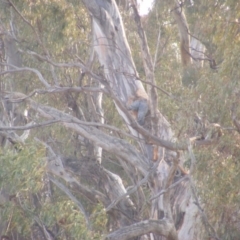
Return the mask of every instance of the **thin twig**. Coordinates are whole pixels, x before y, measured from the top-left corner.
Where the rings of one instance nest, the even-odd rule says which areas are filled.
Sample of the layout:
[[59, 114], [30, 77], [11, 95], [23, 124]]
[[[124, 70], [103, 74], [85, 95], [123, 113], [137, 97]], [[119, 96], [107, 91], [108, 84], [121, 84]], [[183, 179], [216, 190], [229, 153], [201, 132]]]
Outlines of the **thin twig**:
[[181, 99], [169, 93], [165, 90], [160, 87], [155, 85], [150, 82], [149, 82], [142, 80], [140, 81], [146, 84], [150, 85], [155, 88], [161, 91], [165, 94], [172, 99], [179, 101], [181, 101]]

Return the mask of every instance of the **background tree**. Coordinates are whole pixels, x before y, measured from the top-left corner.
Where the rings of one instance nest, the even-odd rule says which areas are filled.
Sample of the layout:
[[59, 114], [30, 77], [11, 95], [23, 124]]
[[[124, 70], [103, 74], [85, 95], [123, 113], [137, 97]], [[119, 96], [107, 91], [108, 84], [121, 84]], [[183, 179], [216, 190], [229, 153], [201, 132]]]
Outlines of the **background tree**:
[[[148, 16], [139, 17], [136, 1], [117, 2], [100, 0], [80, 1], [8, 1], [0, 1], [1, 20], [0, 47], [1, 73], [1, 167], [1, 235], [13, 239], [104, 239], [202, 239], [208, 237], [215, 239], [233, 239], [239, 235], [238, 146], [239, 128], [237, 104], [238, 100], [239, 24], [239, 5], [232, 1], [189, 1], [181, 2], [157, 1]], [[184, 52], [190, 61], [181, 63]], [[189, 43], [183, 45], [183, 39], [188, 39]]]

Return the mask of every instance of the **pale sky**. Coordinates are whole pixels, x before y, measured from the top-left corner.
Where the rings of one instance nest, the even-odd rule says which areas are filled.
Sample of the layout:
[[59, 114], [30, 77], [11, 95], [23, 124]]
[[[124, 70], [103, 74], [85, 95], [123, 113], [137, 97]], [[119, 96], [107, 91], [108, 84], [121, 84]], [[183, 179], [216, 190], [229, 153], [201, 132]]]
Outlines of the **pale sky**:
[[141, 15], [145, 15], [149, 12], [149, 8], [150, 10], [152, 6], [154, 0], [137, 0], [137, 1], [139, 5], [139, 14]]

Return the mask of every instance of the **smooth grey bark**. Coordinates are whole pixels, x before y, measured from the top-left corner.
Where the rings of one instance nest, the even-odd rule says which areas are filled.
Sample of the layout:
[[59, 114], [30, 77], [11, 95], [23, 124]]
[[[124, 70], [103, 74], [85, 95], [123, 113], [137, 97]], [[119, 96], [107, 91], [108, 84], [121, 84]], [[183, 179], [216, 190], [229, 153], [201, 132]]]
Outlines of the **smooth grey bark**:
[[[131, 52], [126, 38], [120, 14], [116, 5], [115, 1], [99, 1], [93, 0], [91, 1], [84, 1], [84, 2], [92, 17], [93, 25], [93, 31], [95, 42], [95, 51], [97, 52], [99, 61], [103, 67], [106, 79], [109, 83], [111, 90], [118, 100], [127, 106], [127, 103], [132, 96], [136, 95], [136, 92], [141, 91], [146, 95], [146, 92], [143, 87], [142, 83], [138, 79], [138, 75], [133, 61], [131, 56]], [[172, 176], [169, 172], [169, 168], [165, 161], [166, 160], [171, 161], [176, 155], [167, 149], [166, 151], [162, 149], [160, 151], [161, 156], [160, 159], [164, 159], [157, 167], [158, 171], [162, 173], [157, 173], [156, 181], [152, 184], [153, 194], [155, 194], [165, 186], [164, 182], [168, 176], [168, 174]], [[142, 127], [152, 131], [157, 129], [157, 136], [167, 140], [173, 140], [174, 138], [169, 124], [163, 116], [159, 113], [157, 114], [159, 126], [153, 127], [151, 117], [147, 120], [147, 124]], [[170, 206], [166, 201], [157, 199], [153, 203], [152, 217], [159, 219], [165, 215], [169, 217], [172, 221]], [[133, 135], [143, 138], [144, 137], [129, 126], [131, 121], [125, 113], [114, 100], [119, 113], [125, 121]], [[151, 113], [153, 117], [159, 111], [154, 106], [153, 101], [150, 101], [151, 107]], [[143, 149], [148, 149], [150, 146], [150, 151], [152, 151], [151, 145], [145, 143], [141, 143]], [[146, 163], [151, 166], [151, 154], [147, 154], [148, 159]], [[147, 70], [148, 76], [153, 75], [152, 68]], [[162, 212], [163, 216], [161, 216], [157, 213]], [[159, 238], [155, 233], [155, 239]], [[160, 203], [164, 201], [164, 205]]]
[[[116, 98], [124, 104], [127, 104], [129, 98], [139, 90], [146, 92], [143, 88], [141, 81], [139, 81], [135, 66], [131, 56], [131, 52], [125, 36], [122, 20], [116, 5], [115, 1], [88, 0], [83, 0], [93, 19], [93, 31], [95, 42], [95, 51], [97, 52], [99, 61], [103, 67], [106, 79], [108, 82], [112, 91]], [[184, 183], [180, 184], [181, 191], [175, 193], [172, 206], [178, 206], [179, 212], [175, 212], [175, 215], [179, 215], [183, 216], [181, 220], [181, 226], [179, 227], [180, 239], [195, 239], [196, 223], [200, 216], [196, 216], [195, 220], [187, 214], [186, 208], [193, 208], [197, 211], [197, 207], [191, 201], [191, 194], [188, 187], [188, 180]], [[155, 195], [160, 191], [170, 185], [173, 179], [174, 171], [167, 163], [171, 163], [178, 155], [166, 148], [159, 148], [160, 161], [157, 167], [157, 173], [151, 183], [152, 194]], [[147, 122], [143, 127], [148, 130], [155, 128], [156, 136], [166, 140], [174, 141], [174, 137], [170, 125], [167, 121], [159, 112], [158, 116], [158, 125], [153, 126], [151, 117], [159, 111], [152, 104], [151, 107], [151, 116]], [[172, 212], [169, 201], [170, 195], [166, 194], [152, 201], [152, 209], [151, 218], [158, 219], [165, 217], [173, 221]], [[189, 46], [189, 39], [187, 23], [185, 17], [184, 26], [179, 25], [183, 33], [181, 36], [182, 43], [181, 48], [184, 55], [184, 64], [186, 65], [191, 62]], [[131, 122], [126, 113], [116, 104], [117, 109], [119, 113], [125, 121], [127, 125]], [[129, 128], [132, 134], [144, 140], [144, 136], [130, 126]], [[165, 234], [160, 231], [152, 234], [153, 239], [159, 239]], [[147, 76], [153, 77], [153, 68], [147, 68], [147, 64], [145, 64], [146, 72]], [[169, 239], [178, 239], [175, 228], [172, 222], [172, 238], [166, 237]], [[146, 51], [144, 51], [144, 46], [146, 47], [145, 39], [142, 46], [143, 58], [149, 57]], [[140, 35], [144, 40], [144, 35], [141, 31], [141, 25], [138, 25]], [[151, 166], [150, 154], [147, 154], [148, 159], [146, 163]], [[183, 18], [179, 10], [176, 14], [176, 18]], [[147, 149], [149, 145], [145, 143], [141, 145]], [[184, 194], [180, 199], [179, 196], [182, 192]], [[187, 201], [190, 205], [182, 204]], [[175, 216], [176, 220], [180, 216]], [[150, 152], [152, 150], [150, 146]]]

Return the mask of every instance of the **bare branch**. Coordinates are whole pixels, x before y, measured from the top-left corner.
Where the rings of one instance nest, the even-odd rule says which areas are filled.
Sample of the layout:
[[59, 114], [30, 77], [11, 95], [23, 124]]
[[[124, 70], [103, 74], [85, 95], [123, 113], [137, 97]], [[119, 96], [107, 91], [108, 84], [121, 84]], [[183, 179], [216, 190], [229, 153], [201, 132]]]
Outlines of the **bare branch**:
[[[49, 87], [45, 89], [38, 89], [34, 90], [29, 94], [25, 97], [24, 98], [20, 98], [13, 100], [13, 99], [10, 101], [15, 102], [20, 102], [35, 95], [35, 94], [39, 94], [56, 93], [74, 92], [78, 93], [83, 92], [102, 92], [106, 94], [108, 94], [107, 90], [103, 88], [95, 87], [63, 87], [56, 86], [52, 87]], [[11, 95], [11, 92], [4, 91], [4, 93]]]
[[85, 65], [81, 59], [77, 59], [79, 60], [78, 62], [64, 63], [57, 63], [52, 60], [51, 59], [50, 57], [46, 57], [39, 54], [35, 52], [31, 51], [27, 51], [28, 54], [32, 55], [38, 59], [39, 59], [42, 61], [43, 61], [47, 62], [56, 67], [63, 68], [79, 68], [83, 69], [84, 73], [86, 73], [90, 75], [92, 77], [100, 82], [105, 85], [105, 79], [103, 79], [103, 77], [96, 74], [91, 71], [91, 66], [87, 65]]
[[69, 189], [57, 180], [50, 176], [48, 176], [51, 181], [60, 189], [76, 204], [82, 214], [84, 215], [85, 219], [87, 225], [89, 225], [89, 219], [85, 210], [83, 206], [80, 201], [78, 201], [76, 197], [69, 191]]
[[180, 98], [173, 95], [168, 92], [162, 88], [156, 85], [154, 85], [150, 82], [141, 80], [141, 82], [145, 83], [152, 86], [153, 87], [159, 90], [165, 94], [172, 99], [173, 99], [177, 101], [181, 101], [181, 99]]
[[15, 132], [11, 132], [9, 133], [0, 131], [0, 136], [2, 136], [8, 140], [9, 140], [10, 143], [14, 145], [17, 144], [24, 144], [24, 142], [21, 137], [16, 134]]
[[20, 126], [6, 127], [0, 126], [0, 130], [27, 130], [35, 128], [37, 128], [50, 125], [56, 123], [60, 122], [60, 120], [49, 120], [51, 121], [47, 121], [40, 123], [31, 123], [27, 124], [24, 126]]
[[157, 171], [157, 167], [162, 160], [163, 159], [158, 159], [158, 160], [149, 170], [145, 177], [134, 186], [130, 188], [131, 189], [126, 192], [128, 193], [126, 193], [118, 198], [119, 199], [114, 200], [108, 207], [106, 210], [108, 211], [116, 205], [120, 200], [129, 195], [133, 193], [142, 185], [148, 182], [149, 178]]
[[45, 87], [50, 87], [50, 84], [46, 81], [48, 80], [45, 80], [41, 73], [37, 69], [26, 67], [17, 67], [13, 65], [9, 64], [6, 64], [0, 63], [0, 65], [9, 66], [13, 68], [13, 69], [1, 72], [0, 71], [0, 75], [4, 75], [10, 73], [18, 72], [22, 72], [27, 71], [35, 73], [39, 79]]
[[[144, 156], [139, 153], [134, 147], [130, 145], [125, 141], [106, 134], [98, 129], [94, 127], [89, 127], [82, 125], [80, 120], [68, 114], [51, 107], [46, 106], [38, 104], [32, 100], [28, 99], [29, 104], [34, 110], [39, 112], [43, 117], [58, 120], [66, 127], [72, 129], [77, 132], [82, 136], [90, 140], [107, 151], [112, 152], [135, 166], [137, 166], [140, 172], [145, 176], [147, 167], [147, 164], [145, 163]], [[25, 94], [15, 93], [15, 98], [21, 97], [19, 98], [25, 97]]]
[[114, 207], [123, 199], [136, 191], [137, 191], [137, 190], [139, 187], [147, 182], [149, 177], [151, 173], [152, 172], [148, 172], [142, 180], [138, 182], [135, 186], [128, 191], [117, 199], [114, 200], [106, 209], [107, 213], [109, 211]]
[[112, 233], [106, 236], [106, 240], [120, 240], [118, 239], [125, 240], [131, 239], [135, 237], [136, 237], [149, 233], [153, 233], [158, 234], [164, 236], [169, 240], [177, 240], [178, 238], [175, 231], [174, 230], [174, 225], [166, 219], [161, 219], [163, 220], [147, 220], [125, 227], [123, 227]]
[[56, 155], [52, 148], [49, 145], [44, 142], [40, 140], [35, 138], [35, 140], [39, 142], [43, 145], [48, 149], [50, 155], [51, 156], [47, 158], [47, 171], [52, 174], [61, 178], [67, 182], [68, 183], [75, 189], [80, 192], [83, 196], [89, 199], [92, 203], [96, 203], [101, 202], [106, 206], [108, 204], [108, 200], [107, 200], [105, 195], [98, 191], [84, 186], [75, 178], [67, 171], [65, 169], [63, 165], [62, 161], [60, 157]]

